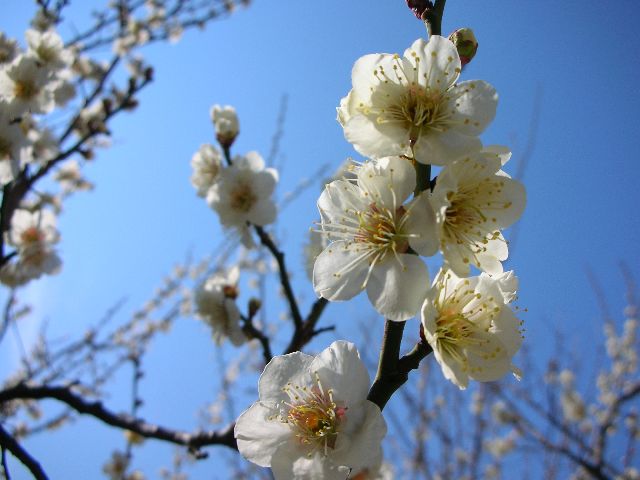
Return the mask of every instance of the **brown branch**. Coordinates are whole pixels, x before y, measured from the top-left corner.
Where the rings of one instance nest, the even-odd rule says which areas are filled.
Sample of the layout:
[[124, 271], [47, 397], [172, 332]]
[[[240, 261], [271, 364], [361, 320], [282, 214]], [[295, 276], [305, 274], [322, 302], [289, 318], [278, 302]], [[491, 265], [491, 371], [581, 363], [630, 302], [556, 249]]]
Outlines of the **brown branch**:
[[417, 369], [421, 361], [432, 351], [429, 345], [422, 340], [406, 355], [399, 359], [400, 349], [405, 323], [386, 320], [383, 340], [376, 377], [368, 395], [367, 399], [379, 406], [382, 411], [391, 397], [408, 379], [408, 375], [411, 370]]
[[0, 425], [0, 446], [2, 447], [3, 455], [3, 466], [6, 478], [9, 478], [8, 472], [4, 458], [4, 450], [6, 449], [28, 469], [36, 480], [48, 480], [48, 476], [47, 476], [39, 462], [35, 459], [18, 443], [16, 439], [12, 436]]
[[[100, 401], [88, 401], [72, 391], [70, 387], [63, 387], [39, 385], [34, 386], [20, 384], [0, 392], [0, 403], [14, 400], [27, 399], [55, 399], [69, 406], [79, 413], [89, 415], [109, 425], [125, 430], [129, 430], [144, 437], [160, 440], [187, 447], [197, 455], [201, 447], [217, 445], [222, 445], [237, 450], [237, 444], [234, 437], [233, 424], [220, 431], [208, 431], [191, 433], [179, 431], [148, 423], [141, 419], [133, 417], [127, 414], [117, 414], [105, 408]], [[207, 455], [199, 455], [200, 458]]]
[[296, 331], [302, 328], [303, 321], [297, 301], [290, 282], [289, 277], [284, 258], [285, 254], [276, 246], [271, 237], [261, 226], [253, 225], [253, 226], [261, 241], [262, 245], [266, 247], [271, 253], [277, 262], [278, 266], [280, 281], [284, 291], [285, 296], [289, 305], [291, 315]]

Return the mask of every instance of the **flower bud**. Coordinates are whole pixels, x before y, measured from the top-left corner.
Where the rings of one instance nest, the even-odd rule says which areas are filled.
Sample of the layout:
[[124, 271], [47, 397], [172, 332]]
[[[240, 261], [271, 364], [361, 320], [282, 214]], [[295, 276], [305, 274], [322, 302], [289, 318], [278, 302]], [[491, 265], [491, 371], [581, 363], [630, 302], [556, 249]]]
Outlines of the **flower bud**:
[[262, 305], [262, 303], [259, 299], [255, 298], [251, 298], [248, 305], [249, 309], [249, 316], [252, 317], [258, 312]]
[[229, 106], [222, 107], [218, 105], [214, 105], [211, 109], [210, 113], [212, 121], [214, 125], [216, 133], [216, 137], [218, 141], [223, 148], [230, 148], [239, 132], [239, 121], [235, 110], [233, 107]]
[[473, 32], [470, 28], [461, 28], [450, 34], [448, 38], [456, 47], [463, 67], [471, 61], [477, 52], [478, 44], [477, 40]]
[[428, 0], [406, 0], [407, 5], [412, 11], [417, 18], [424, 21], [424, 15], [428, 10], [433, 8], [432, 2]]

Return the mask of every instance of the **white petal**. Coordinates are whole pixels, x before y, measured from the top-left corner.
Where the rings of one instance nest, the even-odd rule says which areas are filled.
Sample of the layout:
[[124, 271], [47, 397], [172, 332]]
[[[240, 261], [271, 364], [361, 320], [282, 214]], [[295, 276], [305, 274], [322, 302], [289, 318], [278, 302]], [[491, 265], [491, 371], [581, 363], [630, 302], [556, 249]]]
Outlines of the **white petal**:
[[[363, 410], [362, 422], [358, 429], [352, 432], [344, 446], [340, 445], [342, 440], [339, 433], [335, 450], [331, 455], [331, 460], [338, 465], [343, 465], [352, 468], [356, 471], [366, 467], [372, 467], [380, 463], [382, 455], [381, 443], [387, 431], [386, 423], [378, 406], [367, 400], [365, 400], [356, 407]], [[349, 411], [347, 411], [347, 423], [349, 420]]]
[[522, 343], [522, 333], [520, 330], [520, 321], [508, 306], [504, 306], [501, 310], [500, 314], [493, 321], [494, 325], [491, 331], [500, 341], [504, 346], [510, 359], [512, 358], [519, 349]]
[[366, 162], [358, 172], [358, 183], [359, 187], [368, 192], [372, 198], [378, 201], [387, 208], [394, 209], [398, 208], [411, 194], [415, 188], [416, 182], [416, 176], [415, 169], [408, 159], [393, 156], [395, 157], [384, 157], [375, 162]]
[[273, 455], [281, 446], [289, 443], [293, 437], [290, 427], [276, 419], [268, 419], [277, 413], [276, 409], [257, 401], [237, 419], [234, 430], [234, 435], [237, 440], [239, 452], [248, 460], [260, 466], [267, 467], [271, 465]]
[[270, 224], [275, 221], [277, 214], [277, 209], [275, 203], [269, 198], [263, 199], [255, 204], [247, 214], [247, 220], [256, 225], [262, 226]]
[[424, 135], [419, 138], [414, 148], [415, 157], [417, 161], [424, 164], [441, 165], [446, 165], [464, 156], [479, 150], [482, 146], [481, 141], [475, 136], [470, 136], [462, 134], [456, 129], [449, 129], [447, 131], [435, 134]]
[[379, 313], [389, 320], [404, 321], [414, 316], [422, 304], [429, 287], [429, 276], [427, 267], [418, 256], [409, 254], [400, 254], [398, 259], [390, 257], [374, 267], [367, 286], [367, 293], [371, 302]]
[[359, 211], [367, 208], [368, 204], [362, 196], [361, 191], [357, 186], [352, 183], [345, 180], [336, 180], [326, 185], [317, 202], [319, 211], [323, 220], [328, 223], [339, 224], [343, 224], [345, 217], [349, 216], [348, 211]]
[[378, 126], [373, 122], [375, 121], [364, 115], [360, 114], [354, 116], [348, 120], [344, 127], [344, 135], [348, 142], [352, 143], [355, 149], [364, 156], [375, 158], [403, 154], [408, 152], [408, 131], [401, 125], [388, 123]]
[[408, 233], [419, 236], [409, 238], [409, 244], [414, 251], [424, 256], [429, 256], [433, 255], [438, 251], [439, 243], [438, 230], [434, 212], [429, 199], [429, 193], [423, 192], [409, 205], [408, 216], [404, 229]]
[[421, 38], [415, 41], [410, 48], [404, 52], [404, 57], [411, 60], [414, 58], [412, 52], [420, 59], [418, 75], [421, 84], [438, 91], [446, 91], [449, 87], [455, 83], [459, 75], [461, 64], [457, 50], [451, 41], [441, 36], [432, 35], [427, 43]]
[[309, 381], [310, 370], [309, 369], [314, 357], [298, 352], [294, 352], [289, 354], [273, 357], [266, 366], [260, 377], [258, 387], [260, 400], [264, 402], [271, 402], [276, 403], [284, 399], [288, 399], [288, 395], [281, 390], [289, 382], [299, 385], [306, 385]]
[[364, 282], [369, 268], [368, 260], [371, 256], [361, 245], [340, 241], [332, 242], [317, 258], [314, 265], [313, 278], [314, 289], [316, 294], [328, 300], [335, 301], [348, 300], [362, 291]]
[[278, 450], [274, 456], [272, 464], [272, 472], [276, 480], [347, 480], [348, 476], [348, 472], [340, 468], [319, 452], [308, 458], [305, 453], [298, 452], [301, 449], [288, 449], [284, 446]]
[[239, 167], [249, 169], [258, 172], [263, 170], [265, 166], [264, 160], [259, 153], [255, 151], [252, 151], [247, 153], [244, 157], [236, 157], [233, 163]]
[[469, 135], [478, 135], [484, 131], [490, 122], [494, 119], [497, 107], [498, 96], [494, 88], [486, 82], [479, 80], [462, 82], [454, 87], [448, 92], [452, 99], [448, 107], [455, 112], [452, 119], [458, 123], [456, 127], [460, 132]]
[[336, 341], [318, 355], [309, 367], [311, 372], [318, 372], [324, 388], [331, 388], [334, 392], [334, 398], [344, 402], [348, 408], [355, 403], [359, 403], [366, 398], [369, 388], [369, 374], [360, 357], [354, 344], [344, 341]]

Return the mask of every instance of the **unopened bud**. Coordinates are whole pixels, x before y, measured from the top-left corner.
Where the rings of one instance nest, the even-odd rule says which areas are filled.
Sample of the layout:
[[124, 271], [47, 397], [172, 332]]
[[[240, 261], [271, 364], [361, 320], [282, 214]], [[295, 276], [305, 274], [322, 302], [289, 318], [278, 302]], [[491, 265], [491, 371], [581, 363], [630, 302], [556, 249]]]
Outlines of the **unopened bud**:
[[222, 107], [218, 105], [214, 105], [210, 110], [211, 119], [214, 124], [217, 140], [223, 148], [229, 148], [233, 143], [239, 132], [239, 121], [235, 110], [233, 107], [229, 106]]
[[433, 3], [428, 0], [406, 0], [407, 5], [412, 11], [417, 18], [421, 20], [424, 20], [426, 14], [429, 10], [433, 8]]
[[477, 40], [473, 32], [470, 28], [461, 28], [450, 34], [448, 38], [456, 47], [463, 67], [471, 61], [476, 54], [478, 46]]
[[223, 288], [223, 293], [226, 298], [235, 299], [237, 298], [239, 293], [236, 285], [225, 285]]
[[252, 317], [258, 312], [261, 307], [262, 303], [259, 299], [255, 298], [251, 298], [249, 301], [248, 308], [249, 312], [249, 316]]

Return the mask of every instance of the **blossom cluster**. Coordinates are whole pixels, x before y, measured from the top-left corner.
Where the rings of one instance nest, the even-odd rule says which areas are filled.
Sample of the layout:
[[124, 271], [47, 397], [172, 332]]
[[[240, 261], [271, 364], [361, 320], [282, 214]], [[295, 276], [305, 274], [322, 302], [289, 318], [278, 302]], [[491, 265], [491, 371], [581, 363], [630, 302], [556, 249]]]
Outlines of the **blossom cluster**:
[[[42, 123], [42, 116], [51, 113], [56, 107], [64, 107], [75, 95], [74, 78], [77, 74], [72, 69], [76, 54], [65, 47], [62, 40], [53, 27], [44, 23], [37, 28], [28, 29], [25, 33], [27, 48], [22, 51], [17, 41], [0, 32], [0, 182], [5, 186], [15, 181], [31, 167], [38, 168], [46, 166], [59, 152], [58, 142], [53, 131]], [[53, 246], [59, 241], [54, 212], [37, 202], [30, 204], [24, 203], [17, 208], [10, 217], [10, 228], [5, 234], [5, 242], [16, 249], [10, 262], [5, 263], [0, 271], [0, 281], [11, 286], [21, 285], [44, 274], [53, 274], [59, 270], [62, 263]], [[64, 181], [61, 175], [59, 180], [62, 186]]]
[[[463, 389], [471, 378], [483, 381], [498, 379], [508, 371], [518, 372], [510, 361], [522, 342], [520, 323], [509, 305], [516, 297], [517, 279], [512, 271], [504, 273], [502, 263], [508, 256], [508, 245], [502, 232], [521, 216], [526, 198], [524, 186], [501, 170], [512, 154], [504, 146], [483, 146], [479, 136], [495, 116], [498, 98], [494, 88], [484, 80], [458, 81], [463, 67], [455, 44], [448, 39], [434, 34], [428, 41], [419, 38], [402, 54], [367, 54], [355, 63], [352, 73], [353, 88], [338, 106], [338, 118], [345, 136], [358, 152], [371, 158], [359, 165], [356, 178], [329, 182], [319, 199], [320, 233], [330, 241], [314, 261], [313, 282], [317, 295], [333, 301], [348, 300], [364, 289], [375, 309], [388, 320], [404, 321], [420, 313], [426, 341], [430, 344], [447, 378]], [[444, 263], [430, 286], [426, 258], [440, 252]], [[420, 180], [419, 173], [430, 172], [433, 165], [441, 167], [435, 179]]]

